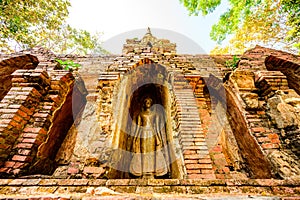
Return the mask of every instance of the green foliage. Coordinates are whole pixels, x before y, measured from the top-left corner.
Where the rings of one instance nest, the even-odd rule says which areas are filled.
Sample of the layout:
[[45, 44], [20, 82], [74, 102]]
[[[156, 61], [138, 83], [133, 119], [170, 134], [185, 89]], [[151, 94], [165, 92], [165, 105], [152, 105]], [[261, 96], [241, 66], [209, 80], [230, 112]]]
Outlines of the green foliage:
[[99, 38], [99, 34], [92, 35], [88, 32], [84, 30], [77, 30], [66, 24], [66, 20], [69, 14], [68, 9], [71, 5], [69, 0], [0, 0], [0, 33], [1, 37], [0, 42], [0, 50], [7, 52], [12, 52], [19, 49], [20, 50], [31, 48], [38, 45], [51, 49], [56, 53], [83, 53], [83, 54], [95, 51], [96, 49], [101, 50]]
[[227, 60], [225, 63], [225, 65], [226, 67], [231, 69], [234, 70], [238, 67], [238, 63], [240, 59], [239, 59], [235, 54], [231, 60]]
[[77, 63], [75, 63], [71, 60], [65, 60], [65, 61], [58, 59], [55, 60], [61, 65], [64, 70], [71, 70], [69, 71], [78, 70], [81, 66], [81, 65]]
[[218, 6], [221, 4], [221, 0], [180, 0], [180, 2], [184, 4], [184, 5], [188, 10], [190, 15], [198, 15], [200, 11], [203, 14], [201, 15], [206, 15], [209, 13], [213, 12], [217, 6]]
[[[295, 38], [300, 38], [300, 0], [282, 0], [282, 10], [281, 12], [285, 13], [287, 17], [287, 23], [291, 28], [288, 32], [288, 36], [286, 39], [289, 41], [294, 41]], [[300, 42], [299, 42], [295, 44], [295, 47], [299, 49], [300, 49]]]
[[[210, 35], [211, 38], [220, 44], [230, 35], [234, 35], [230, 43], [232, 48], [226, 47], [226, 50], [219, 48], [215, 49], [213, 53], [239, 53], [257, 44], [272, 46], [277, 46], [283, 49], [293, 52], [300, 52], [300, 0], [229, 0], [230, 7], [226, 12], [222, 14], [218, 22], [213, 25]], [[198, 15], [200, 11], [204, 15], [212, 13], [219, 4], [220, 6], [221, 0], [180, 0], [187, 9], [191, 15]]]

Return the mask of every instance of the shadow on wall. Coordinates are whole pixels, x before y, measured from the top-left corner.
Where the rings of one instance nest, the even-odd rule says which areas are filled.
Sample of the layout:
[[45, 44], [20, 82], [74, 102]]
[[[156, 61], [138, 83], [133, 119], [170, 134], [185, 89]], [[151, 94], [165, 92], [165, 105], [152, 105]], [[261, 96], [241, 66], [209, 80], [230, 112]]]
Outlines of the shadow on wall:
[[56, 155], [60, 148], [69, 130], [73, 124], [75, 119], [80, 116], [81, 112], [84, 108], [86, 103], [85, 93], [82, 93], [79, 88], [77, 84], [74, 84], [69, 87], [71, 88], [67, 95], [65, 100], [63, 104], [59, 110], [55, 111], [53, 118], [52, 124], [47, 134], [48, 136], [47, 140], [39, 147], [38, 151], [37, 156], [34, 163], [30, 168], [30, 174], [52, 174], [57, 167], [55, 162], [54, 162]]

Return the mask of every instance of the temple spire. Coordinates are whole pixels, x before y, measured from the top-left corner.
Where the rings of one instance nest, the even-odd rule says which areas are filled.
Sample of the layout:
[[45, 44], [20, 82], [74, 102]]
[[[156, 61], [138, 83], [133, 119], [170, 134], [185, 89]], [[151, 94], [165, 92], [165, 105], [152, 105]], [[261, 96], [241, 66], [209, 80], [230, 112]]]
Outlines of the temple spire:
[[147, 28], [147, 33], [146, 34], [152, 35], [150, 27]]

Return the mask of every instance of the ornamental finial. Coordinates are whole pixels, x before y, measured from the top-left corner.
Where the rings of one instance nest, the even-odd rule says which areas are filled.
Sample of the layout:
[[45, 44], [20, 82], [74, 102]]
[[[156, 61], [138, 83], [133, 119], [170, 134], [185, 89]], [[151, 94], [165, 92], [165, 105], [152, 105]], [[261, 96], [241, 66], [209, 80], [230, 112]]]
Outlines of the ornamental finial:
[[148, 34], [152, 35], [150, 27], [148, 27], [147, 30], [147, 34]]

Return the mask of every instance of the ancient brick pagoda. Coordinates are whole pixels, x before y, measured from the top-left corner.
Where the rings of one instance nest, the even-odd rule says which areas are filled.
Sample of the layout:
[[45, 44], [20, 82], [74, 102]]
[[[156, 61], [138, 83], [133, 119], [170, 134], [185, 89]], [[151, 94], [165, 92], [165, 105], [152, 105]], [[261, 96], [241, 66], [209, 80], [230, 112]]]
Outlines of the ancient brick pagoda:
[[[240, 55], [237, 69], [233, 70], [225, 66], [234, 56], [182, 55], [176, 53], [176, 45], [168, 40], [155, 38], [149, 29], [142, 39], [128, 39], [124, 45], [122, 55], [92, 56], [56, 55], [45, 49], [37, 48], [10, 55], [1, 55], [0, 72], [0, 193], [8, 198], [45, 197], [53, 198], [90, 197], [99, 198], [103, 195], [124, 198], [155, 194], [173, 195], [170, 197], [195, 197], [209, 195], [247, 195], [260, 196], [297, 197], [300, 193], [300, 88], [300, 56], [258, 46]], [[137, 122], [138, 116], [155, 116], [159, 116], [160, 128], [155, 130]], [[55, 59], [72, 60], [82, 66], [79, 70], [73, 72], [62, 69]], [[155, 152], [152, 157], [134, 157], [144, 154], [142, 149], [152, 145]], [[143, 106], [146, 98], [150, 98], [152, 104], [148, 115]], [[137, 136], [137, 134], [154, 133], [154, 139], [148, 140]], [[161, 174], [157, 166], [162, 166]], [[142, 126], [141, 132], [135, 130]], [[151, 117], [150, 124], [154, 122]], [[153, 162], [147, 162], [153, 158]]]

